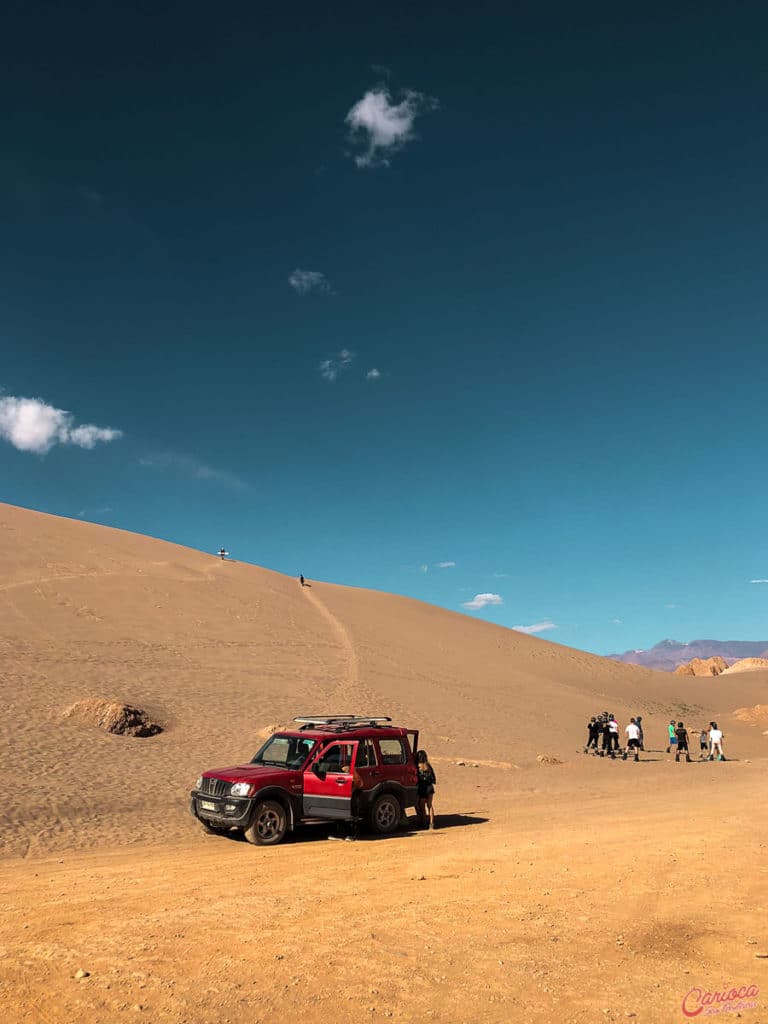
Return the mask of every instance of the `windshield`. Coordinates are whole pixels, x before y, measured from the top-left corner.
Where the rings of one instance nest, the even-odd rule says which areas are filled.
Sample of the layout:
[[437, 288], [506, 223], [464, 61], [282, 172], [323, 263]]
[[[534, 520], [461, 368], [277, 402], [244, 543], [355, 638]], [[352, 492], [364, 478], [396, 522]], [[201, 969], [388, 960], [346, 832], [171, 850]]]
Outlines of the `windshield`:
[[307, 737], [297, 737], [274, 734], [264, 745], [252, 759], [251, 764], [271, 766], [290, 769], [296, 769], [302, 767], [316, 745], [316, 741]]

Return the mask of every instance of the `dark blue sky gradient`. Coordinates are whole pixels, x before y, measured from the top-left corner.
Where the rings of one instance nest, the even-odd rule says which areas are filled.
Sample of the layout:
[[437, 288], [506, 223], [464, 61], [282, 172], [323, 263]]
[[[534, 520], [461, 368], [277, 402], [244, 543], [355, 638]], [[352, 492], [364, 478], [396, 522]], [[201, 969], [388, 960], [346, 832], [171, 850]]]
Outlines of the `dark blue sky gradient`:
[[[554, 622], [546, 637], [601, 652], [651, 644], [665, 636], [767, 639], [767, 588], [748, 581], [767, 576], [765, 430], [768, 119], [768, 11], [760, 5], [472, 4], [291, 6], [286, 12], [252, 4], [10, 4], [0, 34], [2, 134], [0, 150], [0, 385], [8, 395], [39, 397], [87, 422], [121, 428], [124, 439], [91, 451], [59, 446], [43, 457], [0, 444], [0, 497], [12, 502], [146, 532], [295, 573], [405, 593], [457, 609], [477, 593], [497, 593], [505, 603], [478, 613], [508, 625]], [[343, 118], [364, 92], [382, 81], [437, 97], [441, 108], [416, 119], [416, 138], [383, 167], [359, 169], [351, 158]], [[296, 266], [323, 272], [334, 292], [298, 296], [287, 283]], [[345, 347], [357, 356], [334, 383], [320, 378], [319, 363]]]

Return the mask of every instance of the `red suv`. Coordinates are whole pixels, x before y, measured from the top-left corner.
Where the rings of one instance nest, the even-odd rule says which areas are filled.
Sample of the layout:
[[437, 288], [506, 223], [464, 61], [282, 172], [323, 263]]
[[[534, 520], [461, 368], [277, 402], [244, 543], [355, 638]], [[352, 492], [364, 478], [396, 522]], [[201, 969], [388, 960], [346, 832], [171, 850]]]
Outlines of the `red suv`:
[[418, 731], [392, 726], [390, 717], [333, 716], [295, 719], [298, 729], [274, 733], [248, 764], [203, 772], [191, 794], [190, 811], [208, 833], [224, 833], [234, 829], [242, 831], [249, 842], [260, 845], [276, 845], [300, 823], [321, 820], [366, 820], [374, 832], [384, 835], [396, 831], [408, 807], [416, 806]]

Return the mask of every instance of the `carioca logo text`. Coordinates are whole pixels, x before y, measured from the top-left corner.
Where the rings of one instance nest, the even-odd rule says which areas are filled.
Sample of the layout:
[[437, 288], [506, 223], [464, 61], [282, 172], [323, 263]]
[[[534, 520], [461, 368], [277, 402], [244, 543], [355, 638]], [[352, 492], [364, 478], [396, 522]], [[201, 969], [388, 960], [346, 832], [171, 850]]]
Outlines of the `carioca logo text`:
[[725, 988], [720, 991], [707, 991], [697, 987], [690, 989], [683, 998], [682, 1005], [682, 1010], [685, 1016], [691, 1018], [698, 1016], [708, 1007], [720, 1005], [741, 999], [754, 998], [759, 995], [759, 987], [753, 984], [737, 987]]

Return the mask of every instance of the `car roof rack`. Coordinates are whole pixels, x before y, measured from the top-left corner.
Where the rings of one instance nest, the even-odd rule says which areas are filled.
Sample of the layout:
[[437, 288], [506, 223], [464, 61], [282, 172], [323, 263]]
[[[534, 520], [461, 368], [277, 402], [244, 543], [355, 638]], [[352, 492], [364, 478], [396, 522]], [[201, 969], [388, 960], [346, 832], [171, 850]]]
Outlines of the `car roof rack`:
[[337, 715], [335, 716], [304, 716], [295, 718], [294, 722], [301, 724], [301, 731], [317, 729], [331, 731], [348, 731], [363, 727], [378, 728], [387, 728], [392, 719], [387, 716], [371, 716]]

